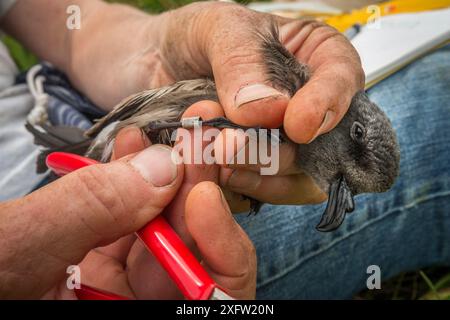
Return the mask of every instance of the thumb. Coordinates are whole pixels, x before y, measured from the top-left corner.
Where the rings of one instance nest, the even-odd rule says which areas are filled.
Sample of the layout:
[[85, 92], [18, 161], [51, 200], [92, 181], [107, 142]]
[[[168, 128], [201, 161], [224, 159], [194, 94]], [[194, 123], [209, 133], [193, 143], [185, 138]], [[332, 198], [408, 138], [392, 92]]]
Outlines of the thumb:
[[89, 166], [69, 174], [24, 198], [6, 204], [6, 208], [0, 208], [1, 212], [6, 214], [0, 222], [0, 227], [6, 239], [10, 239], [0, 251], [0, 266], [6, 266], [13, 274], [25, 276], [0, 279], [1, 287], [20, 297], [39, 296], [64, 277], [68, 265], [77, 264], [93, 248], [105, 245], [137, 230], [159, 214], [170, 202], [177, 192], [183, 177], [183, 166], [174, 164], [170, 147], [159, 145], [154, 145], [137, 154], [111, 163]]
[[[213, 39], [208, 39], [207, 54], [217, 87], [218, 96], [228, 118], [241, 125], [250, 126], [260, 126], [270, 128], [278, 127], [282, 125], [285, 111], [289, 101], [289, 93], [277, 90], [268, 80], [268, 74], [266, 66], [268, 62], [263, 51], [263, 42], [261, 34], [270, 34], [272, 19], [262, 19], [261, 14], [237, 5], [225, 5], [209, 18], [215, 21], [213, 30], [207, 34]], [[224, 33], [223, 30], [231, 29], [236, 31]]]

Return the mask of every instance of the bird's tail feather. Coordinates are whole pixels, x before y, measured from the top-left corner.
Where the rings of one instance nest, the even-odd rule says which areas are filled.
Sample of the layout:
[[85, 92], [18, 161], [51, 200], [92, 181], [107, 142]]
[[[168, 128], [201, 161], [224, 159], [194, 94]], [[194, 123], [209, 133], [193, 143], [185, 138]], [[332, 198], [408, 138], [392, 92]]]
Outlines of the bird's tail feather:
[[47, 171], [46, 160], [47, 155], [55, 151], [68, 152], [83, 155], [85, 154], [91, 143], [92, 139], [84, 137], [84, 131], [76, 127], [62, 126], [52, 126], [43, 124], [41, 125], [33, 125], [27, 122], [25, 125], [26, 129], [34, 136], [34, 143], [43, 147], [43, 148], [37, 159], [36, 168], [37, 173], [42, 173]]

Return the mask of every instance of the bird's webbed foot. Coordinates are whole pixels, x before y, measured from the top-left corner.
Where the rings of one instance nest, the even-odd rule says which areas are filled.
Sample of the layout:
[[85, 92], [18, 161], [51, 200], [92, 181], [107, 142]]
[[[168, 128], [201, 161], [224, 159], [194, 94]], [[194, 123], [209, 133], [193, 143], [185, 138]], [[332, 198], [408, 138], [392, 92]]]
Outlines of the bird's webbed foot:
[[244, 195], [242, 195], [243, 200], [249, 200], [250, 202], [250, 208], [249, 212], [247, 216], [254, 216], [258, 214], [261, 208], [264, 203], [251, 197]]

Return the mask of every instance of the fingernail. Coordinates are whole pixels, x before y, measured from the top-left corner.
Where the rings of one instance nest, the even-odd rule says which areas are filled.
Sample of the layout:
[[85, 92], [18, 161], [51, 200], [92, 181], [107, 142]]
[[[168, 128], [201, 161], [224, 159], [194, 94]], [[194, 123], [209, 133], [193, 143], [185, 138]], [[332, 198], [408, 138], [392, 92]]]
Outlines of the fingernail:
[[228, 185], [231, 189], [240, 190], [253, 191], [257, 189], [261, 181], [261, 177], [258, 173], [246, 170], [235, 170], [231, 176], [228, 181]]
[[139, 133], [141, 136], [142, 141], [144, 146], [147, 147], [151, 144], [149, 139], [143, 130], [142, 130], [136, 126], [130, 126], [125, 128], [120, 131], [122, 135], [126, 135], [130, 133], [137, 134], [135, 133]]
[[235, 97], [235, 107], [238, 108], [243, 105], [250, 102], [266, 98], [271, 97], [283, 96], [283, 94], [277, 90], [269, 86], [262, 84], [252, 84], [241, 88], [237, 93]]
[[142, 130], [140, 130], [142, 140], [145, 147], [149, 147], [151, 144], [151, 142], [146, 133]]
[[330, 129], [331, 124], [333, 121], [335, 116], [335, 112], [331, 110], [328, 110], [326, 113], [321, 125], [314, 136], [313, 137], [308, 143], [312, 142], [314, 140], [320, 135], [326, 132]]
[[165, 186], [171, 184], [177, 176], [177, 165], [172, 160], [171, 153], [172, 155], [172, 149], [168, 147], [160, 145], [153, 145], [141, 152], [132, 159], [130, 160], [130, 164], [137, 170], [146, 181], [157, 187]]

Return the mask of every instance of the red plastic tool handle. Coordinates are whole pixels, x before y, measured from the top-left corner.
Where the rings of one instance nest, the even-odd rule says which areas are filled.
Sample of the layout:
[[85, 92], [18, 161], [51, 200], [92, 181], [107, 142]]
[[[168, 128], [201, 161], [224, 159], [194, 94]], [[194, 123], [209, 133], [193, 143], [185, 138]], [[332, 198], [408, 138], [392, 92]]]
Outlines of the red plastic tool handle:
[[78, 299], [83, 300], [128, 300], [128, 298], [108, 292], [81, 284], [81, 287], [78, 289], [75, 288], [75, 292]]
[[51, 169], [55, 173], [60, 176], [62, 176], [76, 170], [89, 165], [97, 164], [100, 163], [95, 160], [74, 154], [67, 153], [61, 152], [53, 152], [48, 155], [46, 159], [46, 163], [47, 167]]
[[[141, 229], [136, 234], [164, 268], [186, 298], [193, 300], [200, 300], [209, 299], [212, 295], [214, 290], [217, 286], [205, 270], [171, 227], [166, 221], [163, 216], [158, 216]], [[86, 166], [99, 163], [97, 161], [73, 154], [61, 152], [55, 152], [48, 155], [46, 160], [47, 166], [59, 175], [63, 175]], [[93, 298], [96, 289], [85, 286], [78, 290], [77, 294], [89, 289], [84, 297]], [[98, 290], [99, 299], [106, 294]]]
[[162, 216], [158, 216], [136, 233], [144, 244], [153, 254], [164, 268], [186, 298], [194, 300], [208, 300], [212, 295], [216, 285], [201, 265], [175, 232]]
[[[205, 300], [210, 298], [216, 285], [196, 259], [162, 216], [159, 216], [136, 233], [144, 244], [153, 254], [168, 273], [185, 297], [194, 300]], [[125, 300], [127, 298], [90, 287], [82, 284], [80, 289], [75, 289], [77, 297], [81, 300]]]

